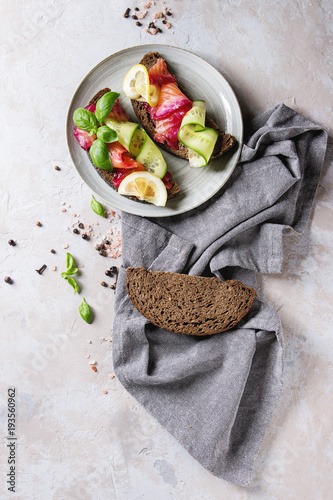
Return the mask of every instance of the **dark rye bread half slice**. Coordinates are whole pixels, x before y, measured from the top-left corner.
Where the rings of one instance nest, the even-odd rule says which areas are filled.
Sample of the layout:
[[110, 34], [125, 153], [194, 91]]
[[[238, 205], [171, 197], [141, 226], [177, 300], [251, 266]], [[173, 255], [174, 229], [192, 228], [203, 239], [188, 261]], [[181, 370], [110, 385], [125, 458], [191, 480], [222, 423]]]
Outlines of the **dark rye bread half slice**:
[[[91, 163], [102, 179], [111, 187], [117, 192], [117, 188], [113, 185], [113, 172], [101, 169], [95, 166], [90, 156], [89, 151], [87, 151], [88, 156]], [[171, 178], [170, 182], [173, 186], [167, 190], [168, 199], [176, 197], [180, 192], [180, 188], [176, 182]], [[112, 90], [109, 88], [104, 88], [97, 92], [95, 96], [89, 101], [89, 105], [96, 104], [99, 99], [106, 93]], [[144, 203], [148, 203], [137, 198], [138, 197], [131, 196], [126, 197], [137, 202]]]
[[[236, 138], [230, 134], [223, 131], [220, 128], [210, 117], [206, 116], [206, 126], [212, 128], [218, 132], [218, 138], [211, 158], [213, 159], [221, 157], [222, 155], [236, 146], [237, 142]], [[133, 109], [138, 119], [149, 135], [153, 140], [156, 130], [155, 123], [151, 120], [148, 112], [146, 109], [144, 104], [136, 100], [131, 100]], [[178, 149], [173, 149], [168, 144], [157, 143], [168, 152], [184, 159], [188, 159], [188, 150], [186, 146], [180, 142], [178, 142]], [[158, 52], [150, 52], [144, 56], [140, 62], [140, 64], [144, 65], [148, 71], [156, 62], [160, 56]], [[186, 91], [178, 85], [181, 91], [186, 95]]]
[[255, 290], [246, 286], [237, 280], [222, 281], [214, 277], [204, 277], [158, 271], [149, 271], [141, 267], [128, 267], [126, 277], [126, 287], [128, 295], [135, 308], [153, 324], [165, 330], [172, 332], [193, 335], [209, 335], [223, 332], [235, 326], [248, 312], [256, 295]]

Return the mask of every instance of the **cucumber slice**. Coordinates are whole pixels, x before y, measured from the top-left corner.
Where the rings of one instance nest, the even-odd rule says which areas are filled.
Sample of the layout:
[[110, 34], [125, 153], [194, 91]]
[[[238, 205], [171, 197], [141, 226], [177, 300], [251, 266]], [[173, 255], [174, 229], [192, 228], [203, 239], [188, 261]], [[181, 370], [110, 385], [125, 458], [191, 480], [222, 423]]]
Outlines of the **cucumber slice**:
[[182, 121], [181, 128], [185, 126], [190, 124], [194, 124], [198, 126], [198, 130], [203, 130], [205, 127], [206, 105], [205, 101], [199, 100], [195, 100], [197, 101], [193, 101], [193, 105], [191, 109], [187, 112]]
[[118, 122], [108, 117], [104, 120], [106, 125], [117, 132], [118, 140], [135, 158], [139, 162], [145, 167], [147, 171], [153, 173], [159, 178], [163, 178], [167, 170], [167, 165], [160, 151], [144, 130], [140, 128], [138, 124], [131, 122]]
[[200, 131], [196, 131], [196, 125], [188, 125], [180, 129], [178, 136], [180, 141], [186, 146], [203, 157], [205, 163], [196, 166], [206, 166], [213, 152], [218, 135], [216, 131], [210, 128], [206, 128]]
[[134, 133], [132, 137], [132, 140], [130, 144], [130, 153], [135, 157], [138, 155], [145, 141], [146, 136], [146, 132], [142, 129], [141, 128], [137, 128]]
[[183, 143], [188, 149], [189, 162], [191, 167], [203, 167], [207, 164], [212, 154], [219, 134], [211, 128], [205, 127], [206, 107], [205, 101], [193, 101], [193, 107], [186, 114], [183, 119], [178, 135], [179, 141]]
[[138, 155], [136, 156], [136, 160], [145, 166], [146, 170], [151, 173], [162, 179], [167, 171], [167, 166], [165, 161], [160, 151], [150, 137], [145, 132], [145, 139], [143, 144], [140, 150]]
[[138, 124], [131, 122], [119, 122], [109, 117], [105, 117], [104, 123], [110, 128], [116, 131], [118, 136], [118, 140], [122, 146], [126, 148], [130, 153], [130, 146], [134, 133], [139, 126]]

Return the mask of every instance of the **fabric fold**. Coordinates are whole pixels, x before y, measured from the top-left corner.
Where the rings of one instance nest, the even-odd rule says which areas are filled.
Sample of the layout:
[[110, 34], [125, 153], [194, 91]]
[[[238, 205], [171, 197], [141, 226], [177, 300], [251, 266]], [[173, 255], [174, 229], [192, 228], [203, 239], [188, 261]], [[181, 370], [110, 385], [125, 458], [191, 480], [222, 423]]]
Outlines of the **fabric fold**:
[[216, 476], [243, 486], [250, 483], [254, 462], [278, 400], [282, 386], [283, 344], [280, 320], [273, 309], [256, 298], [249, 313], [231, 331], [211, 336], [199, 337], [170, 333], [155, 327], [135, 309], [126, 293], [126, 269], [130, 266], [198, 275], [212, 274], [221, 279], [239, 279], [249, 286], [256, 286], [256, 273], [281, 273], [283, 260], [283, 236], [288, 226], [301, 231], [308, 221], [326, 151], [327, 135], [323, 129], [284, 105], [281, 104], [255, 118], [248, 126], [240, 160], [228, 182], [211, 200], [195, 210], [177, 217], [147, 219], [123, 213], [122, 220], [123, 262], [119, 275], [115, 303], [113, 346], [114, 369], [121, 383], [187, 450], [204, 467]]

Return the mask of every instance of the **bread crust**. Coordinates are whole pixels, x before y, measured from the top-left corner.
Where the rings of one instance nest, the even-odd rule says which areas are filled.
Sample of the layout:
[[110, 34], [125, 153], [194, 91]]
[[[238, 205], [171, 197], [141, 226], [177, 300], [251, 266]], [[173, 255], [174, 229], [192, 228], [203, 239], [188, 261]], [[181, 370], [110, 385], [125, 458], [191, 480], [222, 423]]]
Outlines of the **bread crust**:
[[249, 311], [256, 295], [256, 291], [237, 280], [222, 281], [215, 277], [205, 277], [158, 271], [151, 271], [141, 267], [128, 267], [126, 274], [126, 287], [127, 293], [135, 308], [153, 324], [165, 330], [177, 333], [200, 336], [221, 333], [234, 327]]
[[[212, 128], [217, 131], [218, 136], [211, 159], [218, 158], [235, 147], [237, 142], [236, 138], [230, 134], [224, 133], [210, 117], [206, 116], [206, 126]], [[136, 100], [131, 100], [133, 109], [139, 121], [145, 129], [149, 136], [154, 140], [154, 136], [156, 131], [155, 123], [150, 118], [149, 114], [146, 109], [144, 104]], [[165, 143], [158, 143], [163, 149], [176, 156], [184, 159], [188, 159], [188, 148], [180, 142], [178, 142], [178, 148], [174, 149]], [[140, 64], [144, 65], [148, 71], [157, 61], [161, 57], [158, 52], [150, 52], [145, 55], [140, 62]], [[180, 89], [186, 96], [186, 92], [181, 88]]]

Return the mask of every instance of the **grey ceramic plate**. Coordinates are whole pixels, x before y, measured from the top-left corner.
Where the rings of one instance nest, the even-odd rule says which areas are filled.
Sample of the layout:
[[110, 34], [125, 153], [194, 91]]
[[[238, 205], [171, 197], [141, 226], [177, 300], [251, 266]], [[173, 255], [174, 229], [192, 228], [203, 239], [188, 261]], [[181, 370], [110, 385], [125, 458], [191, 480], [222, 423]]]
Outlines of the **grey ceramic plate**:
[[[181, 214], [199, 206], [213, 196], [227, 181], [234, 169], [240, 154], [243, 136], [242, 116], [238, 102], [230, 86], [222, 75], [208, 63], [193, 53], [175, 47], [155, 45], [144, 45], [126, 49], [111, 55], [92, 69], [79, 85], [71, 101], [67, 118], [67, 141], [72, 160], [77, 170], [85, 182], [99, 198], [115, 208], [133, 214], [150, 217], [165, 217]], [[157, 207], [153, 205], [134, 202], [120, 195], [105, 183], [92, 166], [85, 151], [81, 149], [73, 135], [73, 125], [72, 118], [74, 110], [79, 107], [84, 107], [99, 90], [106, 87], [121, 93], [120, 102], [130, 116], [132, 121], [136, 121], [130, 101], [122, 93], [122, 85], [123, 79], [129, 69], [140, 61], [145, 54], [152, 51], [158, 51], [165, 59], [180, 84], [193, 99], [205, 99], [207, 104], [207, 113], [222, 129], [236, 137], [238, 141], [238, 148], [221, 158], [212, 161], [204, 168], [195, 169], [188, 166], [188, 162], [163, 151], [163, 155], [172, 174], [181, 189], [181, 194], [173, 200], [168, 201], [166, 207]]]

